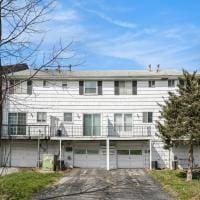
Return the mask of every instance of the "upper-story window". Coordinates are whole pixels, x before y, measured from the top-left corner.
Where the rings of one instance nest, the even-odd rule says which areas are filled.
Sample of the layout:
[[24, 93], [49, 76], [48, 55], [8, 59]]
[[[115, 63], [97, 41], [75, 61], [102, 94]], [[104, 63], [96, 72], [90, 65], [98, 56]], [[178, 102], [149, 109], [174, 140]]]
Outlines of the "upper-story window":
[[85, 81], [84, 94], [90, 94], [88, 95], [93, 94], [97, 94], [97, 82], [95, 81]]
[[175, 87], [175, 80], [168, 80], [168, 87]]
[[155, 80], [149, 80], [148, 84], [150, 88], [151, 86], [151, 88], [155, 87]]
[[43, 87], [49, 87], [50, 86], [50, 82], [47, 80], [43, 80]]
[[26, 81], [20, 80], [10, 80], [9, 83], [9, 94], [32, 94], [32, 81], [30, 80]]
[[63, 80], [62, 83], [62, 88], [65, 89], [68, 87], [68, 84], [66, 80]]
[[102, 81], [92, 81], [88, 80], [86, 81], [79, 81], [79, 94], [81, 95], [85, 94], [83, 95], [102, 95]]
[[137, 81], [127, 81], [123, 80], [125, 81], [116, 81], [114, 82], [115, 90], [115, 95], [136, 95], [137, 93]]
[[46, 122], [47, 120], [47, 113], [45, 112], [37, 112], [37, 122]]
[[153, 121], [153, 112], [143, 112], [143, 123], [152, 123]]

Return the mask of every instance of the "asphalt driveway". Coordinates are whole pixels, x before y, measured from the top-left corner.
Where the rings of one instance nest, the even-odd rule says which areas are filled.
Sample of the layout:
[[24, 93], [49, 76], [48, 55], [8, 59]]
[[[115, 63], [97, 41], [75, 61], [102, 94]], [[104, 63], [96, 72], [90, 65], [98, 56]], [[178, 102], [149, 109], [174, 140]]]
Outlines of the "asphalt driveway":
[[33, 197], [34, 200], [45, 199], [52, 199], [89, 200], [147, 200], [164, 200], [173, 199], [165, 191], [148, 176], [144, 170], [126, 169], [120, 169], [108, 171], [95, 169], [74, 169], [64, 177], [56, 184], [50, 187], [45, 189]]

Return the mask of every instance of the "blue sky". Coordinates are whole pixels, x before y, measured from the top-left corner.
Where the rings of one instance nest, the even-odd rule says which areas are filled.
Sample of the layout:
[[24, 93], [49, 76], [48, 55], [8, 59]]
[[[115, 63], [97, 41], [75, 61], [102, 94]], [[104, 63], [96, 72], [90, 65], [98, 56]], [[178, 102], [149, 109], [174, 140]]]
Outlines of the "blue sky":
[[166, 69], [171, 68], [175, 69], [200, 70], [200, 2], [199, 0], [114, 0], [60, 0], [57, 4], [56, 8], [51, 15], [52, 20], [46, 25], [49, 31], [46, 33], [45, 44], [52, 44], [57, 38], [61, 38], [64, 44], [66, 44], [73, 39], [74, 42], [71, 48], [77, 56], [67, 62], [74, 64], [83, 63], [76, 68], [83, 70], [88, 69], [145, 69], [149, 63], [154, 67], [159, 63], [162, 69]]

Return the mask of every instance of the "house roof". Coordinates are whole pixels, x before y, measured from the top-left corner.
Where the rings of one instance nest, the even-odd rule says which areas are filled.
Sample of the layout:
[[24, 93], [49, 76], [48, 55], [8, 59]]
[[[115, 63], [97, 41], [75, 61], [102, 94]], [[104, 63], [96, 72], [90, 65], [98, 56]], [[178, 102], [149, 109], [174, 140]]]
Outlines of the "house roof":
[[78, 71], [74, 71], [60, 70], [62, 71], [54, 70], [41, 70], [37, 72], [37, 70], [33, 69], [28, 69], [30, 70], [26, 70], [18, 72], [13, 73], [11, 77], [18, 79], [24, 79], [34, 75], [33, 79], [125, 79], [123, 78], [130, 79], [135, 79], [133, 78], [142, 79], [150, 79], [148, 78], [154, 79], [177, 78], [182, 76], [182, 71], [172, 70], [162, 70], [158, 72], [154, 71], [142, 70], [102, 70]]
[[28, 69], [28, 65], [26, 63], [22, 63], [22, 64], [7, 65], [5, 65], [1, 67], [0, 68], [0, 75], [12, 73], [17, 72], [24, 70], [27, 70]]

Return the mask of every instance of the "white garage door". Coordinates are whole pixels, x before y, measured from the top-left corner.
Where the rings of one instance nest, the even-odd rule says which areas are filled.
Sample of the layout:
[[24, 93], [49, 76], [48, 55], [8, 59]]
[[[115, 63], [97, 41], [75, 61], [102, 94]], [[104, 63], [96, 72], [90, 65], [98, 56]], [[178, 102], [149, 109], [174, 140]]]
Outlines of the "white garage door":
[[31, 144], [27, 143], [28, 144], [22, 143], [18, 143], [20, 144], [13, 144], [12, 148], [11, 149], [11, 166], [20, 167], [36, 167], [37, 165], [37, 149], [36, 145]]
[[97, 149], [75, 149], [74, 152], [74, 167], [89, 168], [97, 168], [101, 166], [101, 155], [99, 154], [99, 150]]
[[145, 160], [145, 156], [144, 152], [140, 149], [123, 149], [119, 149], [121, 150], [117, 150], [117, 167], [120, 168], [145, 168], [146, 164]]

